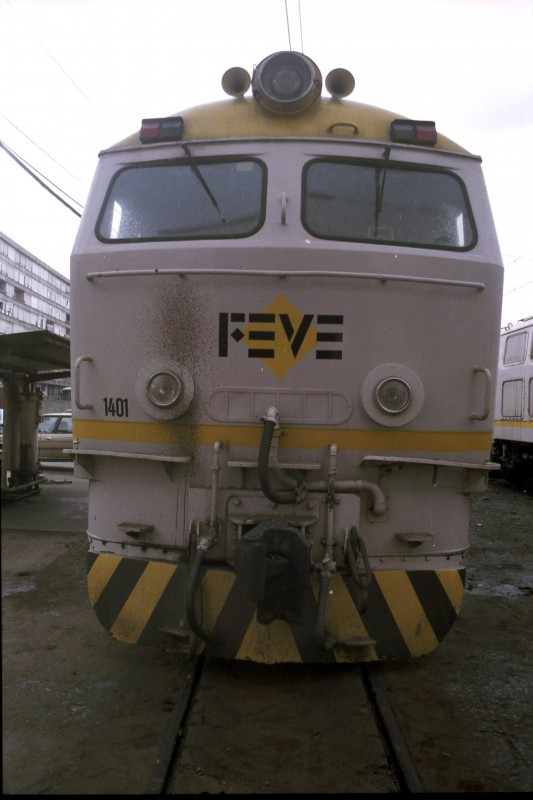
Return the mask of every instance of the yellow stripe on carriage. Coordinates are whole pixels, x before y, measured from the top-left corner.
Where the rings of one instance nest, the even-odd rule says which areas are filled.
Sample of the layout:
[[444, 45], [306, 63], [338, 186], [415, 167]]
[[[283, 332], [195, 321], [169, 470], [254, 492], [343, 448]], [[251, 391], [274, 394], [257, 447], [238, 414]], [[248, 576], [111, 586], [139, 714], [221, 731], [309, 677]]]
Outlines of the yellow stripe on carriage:
[[225, 603], [236, 580], [236, 574], [227, 570], [208, 569], [202, 579], [201, 608], [202, 626], [207, 632], [211, 632], [214, 628], [219, 614]]
[[[338, 446], [348, 450], [399, 451], [407, 452], [414, 451], [471, 452], [491, 450], [492, 430], [478, 431], [400, 431], [395, 429], [377, 430], [351, 429], [329, 426], [297, 428], [286, 426], [280, 439], [280, 448], [311, 449], [327, 448], [334, 441]], [[85, 440], [111, 441], [150, 444], [162, 444], [170, 446], [210, 446], [217, 440], [229, 446], [259, 448], [262, 434], [262, 425], [204, 425], [194, 426], [176, 425], [175, 421], [165, 422], [98, 421], [74, 419], [73, 428], [75, 438]]]
[[134, 643], [138, 641], [151, 615], [160, 599], [176, 568], [174, 565], [150, 561], [139, 578], [133, 589], [110, 630], [111, 634], [120, 641]]
[[514, 427], [521, 428], [533, 428], [533, 420], [521, 420], [513, 419], [515, 420], [503, 419], [494, 419], [494, 426], [514, 428]]
[[256, 612], [243, 638], [236, 657], [239, 661], [250, 659], [264, 663], [277, 663], [286, 661], [296, 663], [302, 663], [302, 658], [292, 632], [288, 623], [282, 620], [275, 620], [268, 625], [258, 624]]
[[402, 636], [412, 656], [422, 655], [431, 651], [439, 644], [424, 610], [406, 573], [401, 571], [392, 571], [390, 572], [377, 572], [373, 574], [377, 581]]
[[457, 615], [459, 615], [464, 595], [464, 585], [459, 572], [456, 570], [436, 570], [436, 574], [440, 581]]
[[[325, 625], [327, 633], [333, 637], [337, 642], [363, 641], [371, 639], [355, 605], [345, 582], [339, 574], [333, 574], [329, 583], [327, 600]], [[374, 646], [368, 644], [366, 656], [363, 660], [377, 660], [377, 653]], [[312, 590], [318, 604], [320, 581], [316, 576], [311, 583]], [[337, 661], [352, 660], [346, 658], [342, 649], [334, 651]]]
[[93, 563], [87, 575], [88, 591], [91, 603], [94, 606], [97, 602], [101, 594], [108, 584], [117, 568], [122, 560], [121, 556], [107, 554], [98, 556]]

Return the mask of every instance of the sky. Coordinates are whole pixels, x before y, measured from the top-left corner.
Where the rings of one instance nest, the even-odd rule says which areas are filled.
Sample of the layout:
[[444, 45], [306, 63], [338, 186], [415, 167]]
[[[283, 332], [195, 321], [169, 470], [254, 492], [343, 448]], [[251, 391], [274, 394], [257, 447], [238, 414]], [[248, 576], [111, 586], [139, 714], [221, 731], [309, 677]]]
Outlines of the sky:
[[205, 0], [0, 0], [0, 141], [62, 199], [55, 198], [0, 146], [0, 231], [60, 273], [69, 278], [69, 259], [81, 214], [98, 158], [98, 152], [139, 129], [142, 118], [171, 115], [195, 105], [227, 98], [221, 87], [222, 74], [230, 67], [243, 66], [251, 75], [254, 65], [273, 52], [290, 49], [306, 53], [318, 65], [324, 78], [331, 69], [342, 66], [355, 76], [355, 90], [349, 99], [385, 108], [410, 118], [435, 120], [438, 130], [481, 158], [505, 267], [502, 326], [533, 314], [533, 0]]

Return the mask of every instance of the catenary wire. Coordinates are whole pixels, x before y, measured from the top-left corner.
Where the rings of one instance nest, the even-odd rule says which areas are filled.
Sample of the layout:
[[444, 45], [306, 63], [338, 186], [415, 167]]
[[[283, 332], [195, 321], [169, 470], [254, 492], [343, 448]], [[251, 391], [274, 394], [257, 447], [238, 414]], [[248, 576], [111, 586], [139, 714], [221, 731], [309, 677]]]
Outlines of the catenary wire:
[[12, 4], [11, 0], [6, 0], [7, 4], [27, 29], [29, 32], [57, 67], [72, 84], [76, 89], [85, 99], [100, 116], [105, 117], [102, 112], [85, 93], [62, 66], [46, 47], [19, 13]]
[[[77, 216], [81, 218], [81, 213], [75, 209], [46, 183], [38, 175], [36, 170], [25, 164], [23, 160], [19, 157], [6, 145], [0, 140], [0, 148], [4, 150], [7, 154], [38, 183]], [[82, 205], [72, 198], [69, 198], [82, 207]]]
[[71, 172], [46, 151], [14, 123], [4, 114], [0, 110], [0, 116], [8, 122], [12, 127], [52, 161], [81, 185], [87, 188], [86, 184]]

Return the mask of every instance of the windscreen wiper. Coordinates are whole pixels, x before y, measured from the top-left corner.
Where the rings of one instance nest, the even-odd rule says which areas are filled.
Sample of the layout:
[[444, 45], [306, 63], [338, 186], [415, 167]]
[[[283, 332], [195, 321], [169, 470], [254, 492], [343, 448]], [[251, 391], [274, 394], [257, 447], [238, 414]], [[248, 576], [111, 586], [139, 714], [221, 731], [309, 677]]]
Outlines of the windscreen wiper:
[[387, 172], [391, 149], [388, 145], [384, 152], [384, 160], [382, 165], [376, 169], [376, 197], [375, 204], [374, 227], [374, 238], [378, 238], [378, 229], [379, 217], [382, 209], [382, 205], [385, 183]]
[[207, 194], [220, 217], [223, 223], [227, 223], [218, 206], [216, 199], [202, 175], [192, 155], [188, 146], [184, 143], [180, 142], [181, 146], [187, 157], [192, 170]]

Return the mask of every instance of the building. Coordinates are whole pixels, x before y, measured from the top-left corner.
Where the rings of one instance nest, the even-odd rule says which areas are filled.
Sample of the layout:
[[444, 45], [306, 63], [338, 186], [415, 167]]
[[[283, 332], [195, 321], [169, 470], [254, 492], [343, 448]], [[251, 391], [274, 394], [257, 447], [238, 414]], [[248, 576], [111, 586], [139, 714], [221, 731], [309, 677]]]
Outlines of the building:
[[[43, 330], [70, 339], [70, 281], [0, 232], [0, 335], [18, 333], [37, 330]], [[43, 393], [42, 412], [62, 410], [70, 406], [70, 379], [63, 379], [40, 383], [39, 387]]]

